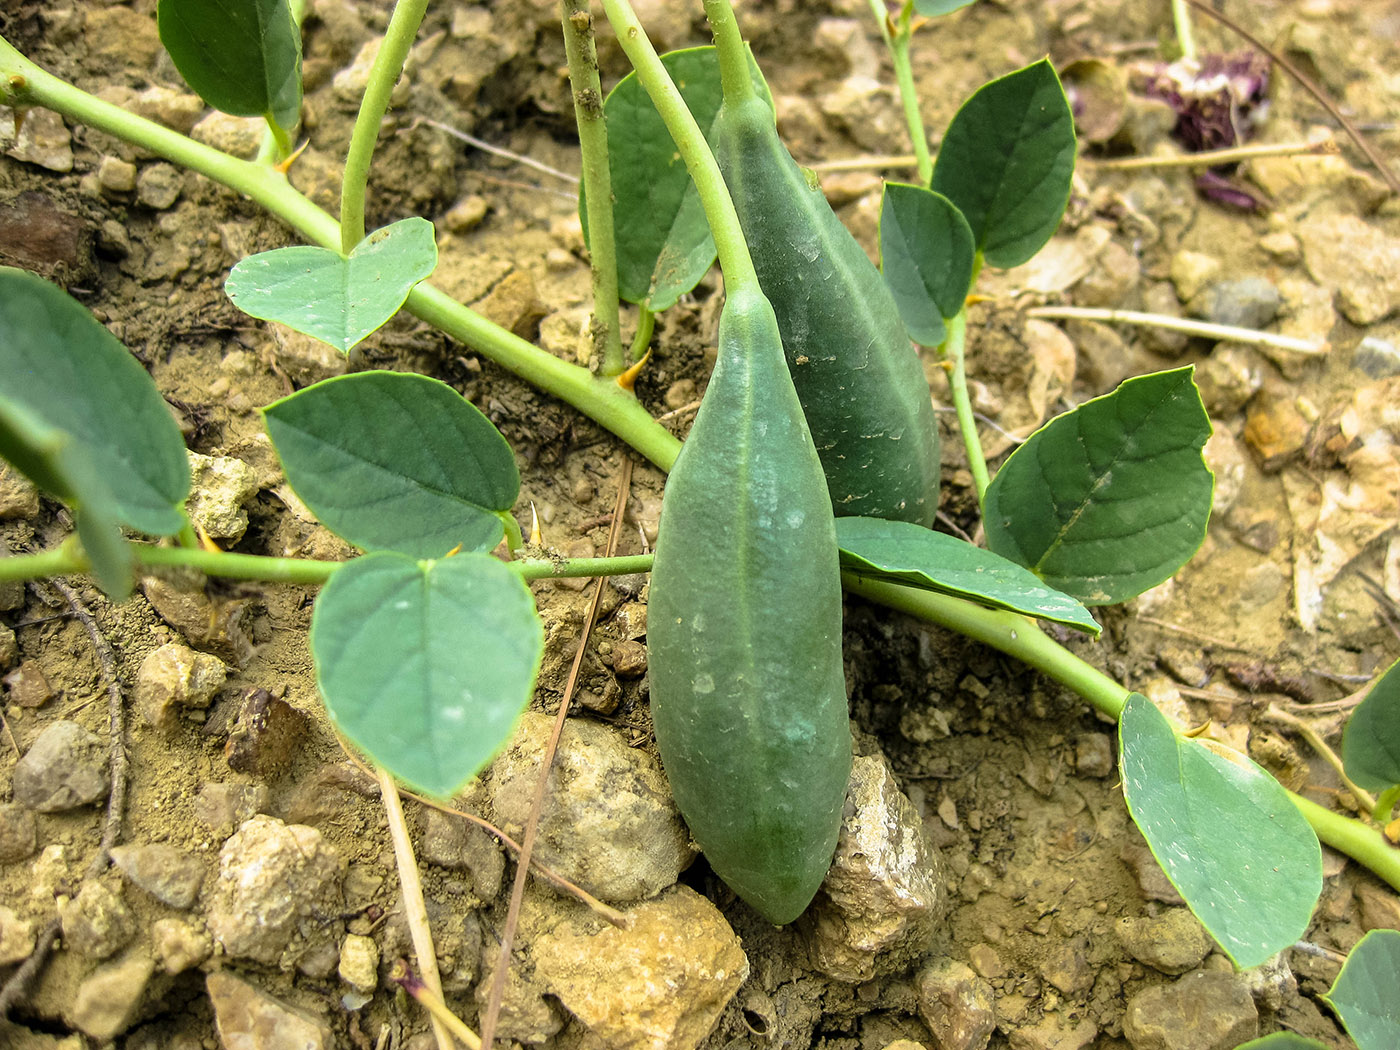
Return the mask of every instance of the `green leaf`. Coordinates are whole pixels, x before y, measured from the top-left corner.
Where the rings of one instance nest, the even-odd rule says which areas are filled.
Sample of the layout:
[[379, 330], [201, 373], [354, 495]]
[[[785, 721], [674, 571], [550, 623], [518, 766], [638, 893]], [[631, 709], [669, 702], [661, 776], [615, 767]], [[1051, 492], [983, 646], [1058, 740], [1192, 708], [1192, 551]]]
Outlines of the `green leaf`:
[[879, 231], [882, 272], [893, 293], [901, 317], [912, 340], [927, 346], [939, 346], [946, 337], [945, 322], [960, 313], [972, 284], [976, 248], [969, 225], [956, 206], [944, 196], [922, 187], [898, 183], [885, 183]]
[[[84, 307], [56, 286], [22, 270], [0, 266], [0, 391], [35, 429], [31, 437], [47, 450], [41, 458], [47, 469], [12, 446], [0, 448], [23, 471], [53, 496], [78, 505], [106, 502], [115, 521], [156, 537], [176, 534], [186, 523], [180, 507], [189, 490], [190, 473], [184, 441], [167, 405], [144, 368]], [[84, 478], [101, 482], [98, 496], [81, 487]], [[58, 455], [67, 466], [54, 466]]]
[[[717, 252], [696, 190], [671, 136], [634, 72], [622, 79], [605, 100], [620, 298], [657, 312], [668, 308], [698, 283], [713, 263]], [[660, 57], [703, 133], [707, 135], [723, 99], [715, 48], [708, 46], [670, 52]], [[585, 234], [588, 228], [585, 195], [580, 192], [580, 213]], [[755, 81], [762, 95], [769, 97], [761, 76], [753, 66]]]
[[473, 554], [422, 563], [400, 554], [380, 553], [353, 560], [335, 573], [316, 601], [309, 638], [319, 685], [329, 716], [350, 741], [405, 783], [435, 796], [448, 796], [486, 765], [507, 741], [518, 718], [530, 700], [543, 651], [544, 631], [528, 587], [517, 574], [489, 555]]
[[301, 97], [301, 38], [288, 0], [158, 0], [157, 21], [159, 35], [182, 77], [201, 98], [216, 109], [238, 116], [265, 116], [287, 132], [295, 128], [299, 120]]
[[947, 14], [970, 5], [976, 0], [914, 0], [914, 9], [917, 14], [926, 17], [935, 17]]
[[1235, 1050], [1329, 1050], [1325, 1043], [1289, 1032], [1280, 1031], [1252, 1040], [1239, 1046]]
[[1044, 581], [1092, 606], [1124, 601], [1169, 578], [1202, 544], [1212, 502], [1213, 478], [1200, 453], [1212, 430], [1188, 367], [1125, 380], [1118, 389], [1051, 420], [1011, 455], [988, 486], [983, 509], [988, 548], [1030, 569]]
[[1180, 738], [1157, 708], [1141, 694], [1131, 694], [1120, 717], [1121, 777], [1128, 809], [1160, 864], [1189, 907], [1238, 967], [1256, 967], [1303, 936], [1322, 888], [1321, 850], [1317, 838], [1282, 786], [1252, 761], [1236, 752], [1222, 753], [1204, 740]]
[[509, 444], [479, 410], [443, 382], [415, 374], [369, 371], [328, 379], [273, 403], [263, 410], [266, 428], [294, 491], [325, 526], [351, 543], [368, 550], [390, 550], [418, 557], [443, 557], [458, 546], [465, 550], [490, 550], [503, 538], [503, 515], [512, 507], [519, 492], [519, 476]]
[[1066, 625], [1098, 636], [1101, 628], [1085, 608], [1071, 596], [1050, 589], [1026, 569], [971, 544], [912, 523], [865, 517], [848, 517], [835, 519], [842, 568], [866, 576], [891, 580]]
[[123, 600], [132, 590], [134, 561], [129, 544], [121, 536], [114, 498], [82, 445], [67, 434], [46, 424], [26, 407], [0, 394], [0, 454], [38, 485], [69, 504], [75, 512], [77, 531], [97, 583], [115, 601]]
[[987, 84], [974, 93], [953, 118], [939, 148], [931, 188], [949, 198], [966, 216], [979, 251], [990, 265], [1007, 268], [1029, 261], [1054, 233], [1068, 201], [1076, 151], [1073, 115], [1055, 70], [1047, 58]]
[[373, 232], [358, 244], [347, 258], [332, 250], [311, 246], [295, 246], [262, 253], [244, 259], [232, 269], [224, 290], [239, 309], [259, 319], [280, 322], [346, 352], [384, 324], [399, 310], [414, 285], [431, 275], [438, 259], [433, 224], [420, 217], [409, 217]]
[[1342, 750], [1344, 767], [1349, 777], [1365, 790], [1376, 792], [1385, 791], [1400, 783], [1400, 662], [1391, 665], [1352, 713], [1343, 735]]
[[1388, 928], [1369, 931], [1354, 947], [1331, 989], [1323, 998], [1339, 1016], [1345, 1028], [1360, 1050], [1391, 1050], [1400, 1044], [1400, 1001], [1395, 994], [1400, 982], [1400, 932]]

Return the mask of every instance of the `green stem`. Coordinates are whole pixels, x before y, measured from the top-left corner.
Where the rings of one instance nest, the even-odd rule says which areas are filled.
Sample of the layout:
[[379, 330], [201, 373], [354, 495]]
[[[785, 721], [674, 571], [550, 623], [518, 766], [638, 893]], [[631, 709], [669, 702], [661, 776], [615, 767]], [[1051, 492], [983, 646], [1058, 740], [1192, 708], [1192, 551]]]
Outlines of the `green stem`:
[[[0, 38], [0, 104], [23, 106], [39, 105], [138, 146], [244, 194], [312, 242], [336, 251], [342, 247], [339, 223], [294, 189], [277, 170], [233, 157], [96, 98], [43, 71]], [[615, 382], [593, 376], [584, 368], [563, 361], [510, 333], [425, 282], [413, 288], [405, 305], [410, 312], [542, 389], [572, 405], [623, 439], [662, 469], [668, 469], [679, 449], [679, 441], [651, 418], [630, 393], [619, 388]]]
[[1391, 885], [1395, 890], [1400, 890], [1400, 851], [1388, 841], [1380, 831], [1328, 809], [1306, 798], [1289, 792], [1290, 798], [1323, 843], [1353, 858]]
[[758, 97], [749, 66], [748, 49], [742, 37], [730, 0], [704, 0], [704, 9], [713, 34], [720, 66], [722, 92], [726, 104], [737, 105], [749, 99]]
[[1171, 6], [1176, 36], [1181, 50], [1181, 57], [1188, 61], [1196, 61], [1197, 54], [1189, 8], [1185, 0], [1171, 0]]
[[952, 367], [949, 376], [950, 391], [964, 443], [980, 507], [983, 503], [990, 478], [967, 388], [965, 363], [966, 311], [965, 307], [949, 322], [948, 334], [941, 351]]
[[619, 298], [614, 218], [607, 131], [589, 0], [560, 0], [560, 13], [581, 152], [581, 171], [584, 196], [588, 203], [587, 217], [593, 300], [593, 316], [590, 327], [594, 359], [600, 362], [600, 374], [611, 377], [621, 374], [626, 368], [620, 334]]
[[647, 353], [654, 330], [655, 313], [644, 305], [639, 305], [639, 312], [637, 326], [630, 348], [630, 357], [633, 362], [640, 361]]
[[[704, 136], [655, 51], [627, 0], [603, 0], [603, 5], [620, 44], [634, 68], [641, 83], [667, 127], [696, 186], [714, 239], [728, 294], [746, 290], [762, 295], [757, 276], [729, 191]], [[757, 99], [747, 68], [747, 54], [727, 0], [705, 0], [707, 16], [721, 18], [719, 23], [712, 22], [720, 52], [721, 75], [728, 104], [730, 86]]]
[[365, 196], [371, 160], [392, 93], [407, 59], [425, 12], [428, 0], [398, 0], [391, 15], [387, 29], [371, 68], [348, 148], [342, 181], [340, 223], [340, 252], [347, 256], [365, 237]]
[[912, 32], [912, 5], [906, 2], [900, 16], [897, 32], [892, 37], [886, 28], [883, 33], [890, 52], [907, 127], [914, 150], [921, 186], [931, 185], [933, 170], [927, 136], [921, 116], [917, 91], [913, 76], [910, 55]]

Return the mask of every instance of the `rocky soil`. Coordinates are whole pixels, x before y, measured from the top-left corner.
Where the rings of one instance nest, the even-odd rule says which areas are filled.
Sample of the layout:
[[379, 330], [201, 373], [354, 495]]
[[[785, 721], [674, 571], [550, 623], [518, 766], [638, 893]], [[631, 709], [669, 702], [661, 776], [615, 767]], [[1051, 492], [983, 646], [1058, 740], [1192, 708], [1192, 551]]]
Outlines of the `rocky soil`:
[[[1127, 817], [1116, 782], [1114, 729], [1067, 692], [992, 652], [879, 608], [848, 601], [846, 655], [858, 754], [840, 849], [818, 902], [791, 928], [769, 928], [723, 887], [695, 854], [651, 746], [647, 709], [645, 580], [621, 578], [607, 585], [540, 830], [540, 860], [632, 919], [620, 929], [540, 878], [529, 882], [500, 1030], [511, 1045], [568, 1048], [827, 1048], [831, 1050], [1222, 1050], [1279, 1028], [1350, 1046], [1319, 997], [1366, 929], [1400, 926], [1400, 900], [1367, 872], [1328, 852], [1323, 897], [1305, 947], [1237, 975], [1165, 881]], [[1104, 610], [1105, 640], [1075, 649], [1185, 722], [1203, 724], [1321, 802], [1348, 804], [1333, 775], [1270, 711], [1302, 716], [1335, 739], [1349, 693], [1400, 655], [1399, 598], [1400, 207], [1354, 153], [1252, 159], [1232, 175], [1253, 211], [1204, 198], [1185, 168], [1116, 171], [1097, 163], [1116, 154], [1176, 155], [1170, 110], [1141, 96], [1111, 94], [1083, 117], [1096, 120], [1063, 229], [1042, 255], [1017, 271], [988, 275], [970, 327], [970, 368], [988, 454], [1000, 456], [1051, 414], [1108, 390], [1126, 376], [1192, 362], [1217, 431], [1206, 451], [1217, 476], [1215, 516], [1203, 551], [1173, 580], [1124, 608]], [[319, 708], [306, 645], [311, 591], [155, 577], [117, 607], [84, 582], [0, 586], [0, 988], [36, 956], [44, 962], [0, 1029], [0, 1044], [25, 1050], [435, 1046], [425, 1014], [388, 979], [394, 960], [412, 954], [376, 781], [342, 752]], [[194, 452], [197, 520], [228, 549], [347, 558], [351, 550], [313, 522], [282, 479], [256, 410], [289, 391], [351, 367], [409, 368], [447, 380], [491, 416], [515, 448], [525, 481], [517, 514], [538, 508], [545, 542], [574, 557], [602, 549], [626, 451], [611, 436], [464, 347], [405, 317], [372, 336], [350, 359], [236, 312], [220, 289], [229, 266], [247, 253], [288, 243], [288, 234], [235, 195], [106, 136], [36, 110], [0, 159], [0, 260], [59, 280], [129, 346], [157, 379]], [[382, 139], [370, 196], [372, 226], [420, 213], [439, 226], [438, 285], [551, 352], [573, 359], [587, 311], [588, 275], [571, 182], [461, 144], [454, 128], [566, 173], [578, 166], [553, 4], [433, 4]], [[740, 8], [794, 154], [810, 163], [907, 150], [890, 68], [862, 0], [753, 2]], [[930, 129], [940, 129], [975, 86], [1049, 52], [1060, 64], [1087, 57], [1126, 77], [1171, 40], [1168, 6], [1073, 0], [1022, 6], [985, 0], [915, 37], [915, 68]], [[208, 114], [159, 50], [151, 1], [14, 2], [0, 11], [0, 29], [31, 57], [90, 91], [236, 153], [256, 150], [257, 124]], [[495, 965], [514, 859], [477, 823], [408, 803], [448, 1004], [474, 1025]], [[1320, 80], [1390, 156], [1398, 156], [1400, 6], [1369, 0], [1235, 5], [1234, 14]], [[306, 150], [291, 180], [328, 207], [384, 4], [309, 0], [306, 30]], [[519, 837], [590, 594], [583, 580], [536, 584], [549, 645], [535, 703], [512, 744], [457, 804]], [[712, 360], [717, 277], [661, 320], [638, 396], [683, 433]], [[1161, 329], [1027, 317], [1046, 303], [1136, 309], [1269, 329], [1325, 343], [1310, 352], [1204, 341]], [[52, 546], [70, 526], [62, 510], [9, 471], [0, 475], [0, 543], [14, 553]], [[1284, 76], [1273, 77], [1257, 137], [1279, 144], [1337, 132], [1321, 108]], [[880, 180], [867, 170], [824, 174], [828, 194], [863, 242], [873, 246]], [[621, 554], [654, 541], [663, 476], [636, 464]], [[654, 0], [637, 7], [662, 48], [706, 42], [697, 4]], [[945, 527], [976, 532], [971, 479], [951, 428], [945, 433]], [[1240, 47], [1214, 24], [1198, 25], [1203, 51]], [[606, 34], [600, 46], [609, 84], [626, 69]], [[126, 789], [121, 824], [104, 822], [109, 795]], [[126, 726], [114, 739], [108, 661]], [[940, 368], [928, 358], [935, 401], [947, 402]]]

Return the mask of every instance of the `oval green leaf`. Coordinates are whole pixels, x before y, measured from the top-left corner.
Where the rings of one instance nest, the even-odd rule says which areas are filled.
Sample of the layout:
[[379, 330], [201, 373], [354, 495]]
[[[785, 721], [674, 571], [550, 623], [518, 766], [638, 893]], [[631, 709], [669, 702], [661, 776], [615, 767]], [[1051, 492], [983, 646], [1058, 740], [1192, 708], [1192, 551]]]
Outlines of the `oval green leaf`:
[[366, 550], [389, 550], [424, 558], [445, 556], [454, 549], [490, 550], [503, 538], [503, 515], [512, 507], [519, 492], [519, 475], [510, 446], [485, 416], [446, 384], [420, 375], [372, 371], [331, 378], [264, 408], [265, 425], [294, 491], [330, 530]]
[[1245, 756], [1230, 751], [1228, 757], [1199, 740], [1178, 737], [1164, 715], [1144, 696], [1131, 694], [1120, 717], [1120, 769], [1127, 809], [1162, 867], [1189, 907], [1238, 967], [1258, 966], [1303, 936], [1322, 889], [1321, 849], [1316, 836], [1280, 784]]
[[1342, 751], [1344, 767], [1349, 777], [1365, 790], [1376, 792], [1385, 791], [1400, 783], [1400, 662], [1396, 662], [1384, 673], [1353, 712], [1344, 731]]
[[489, 555], [475, 554], [422, 563], [398, 554], [380, 553], [353, 560], [335, 573], [316, 601], [309, 638], [318, 682], [329, 716], [350, 741], [405, 783], [434, 796], [449, 796], [501, 749], [531, 697], [543, 650], [544, 632], [528, 588], [518, 575]]
[[[666, 127], [636, 75], [631, 72], [618, 83], [605, 101], [620, 298], [658, 312], [671, 306], [701, 280], [716, 258], [716, 249], [696, 189]], [[660, 58], [702, 131], [707, 134], [723, 100], [718, 61], [712, 45], [669, 52]], [[586, 198], [580, 192], [580, 215], [587, 232]], [[754, 76], [760, 92], [767, 97], [766, 86], [754, 67]]]
[[1189, 367], [1128, 379], [1118, 389], [1051, 420], [1011, 455], [987, 488], [984, 511], [988, 548], [1029, 569], [1046, 582], [1091, 606], [1124, 601], [1164, 581], [1179, 569], [1203, 543], [1212, 500], [1213, 477], [1200, 452], [1212, 430]]
[[1328, 1050], [1326, 1045], [1319, 1041], [1289, 1032], [1279, 1031], [1240, 1045], [1236, 1050]]
[[970, 5], [976, 0], [914, 0], [914, 9], [916, 13], [925, 17], [935, 17], [947, 14]]
[[882, 272], [893, 293], [901, 317], [912, 340], [925, 346], [939, 346], [946, 337], [946, 321], [960, 313], [972, 284], [976, 249], [971, 229], [957, 207], [944, 196], [922, 187], [898, 183], [885, 183], [879, 229]]
[[1388, 928], [1369, 931], [1354, 947], [1332, 987], [1323, 998], [1333, 1009], [1360, 1050], [1391, 1050], [1400, 1045], [1400, 1001], [1395, 993], [1400, 981], [1400, 932]]
[[159, 35], [182, 77], [201, 98], [216, 109], [237, 116], [264, 116], [289, 132], [299, 121], [301, 98], [301, 37], [288, 0], [158, 0], [157, 21]]
[[[0, 391], [36, 430], [30, 437], [51, 451], [44, 454], [53, 464], [57, 455], [68, 464], [61, 474], [47, 472], [34, 462], [26, 463], [20, 450], [0, 445], [0, 451], [50, 494], [79, 506], [107, 502], [112, 516], [123, 525], [154, 536], [174, 535], [186, 524], [180, 507], [189, 490], [190, 473], [184, 440], [163, 398], [141, 364], [81, 305], [60, 288], [26, 271], [0, 266]], [[101, 486], [97, 495], [82, 486], [83, 477]]]
[[421, 217], [409, 217], [371, 233], [346, 257], [328, 249], [312, 246], [295, 246], [252, 255], [235, 265], [225, 284], [225, 291], [237, 307], [254, 317], [281, 323], [327, 343], [346, 353], [395, 315], [414, 286], [431, 274], [437, 263], [434, 225]]
[[986, 84], [969, 98], [952, 120], [940, 145], [930, 187], [950, 199], [968, 220], [978, 250], [990, 265], [1007, 268], [1027, 262], [1053, 235], [1068, 202], [1076, 152], [1073, 115], [1056, 72], [1048, 59], [1044, 59]]
[[1025, 568], [971, 544], [913, 523], [866, 517], [836, 518], [836, 528], [842, 568], [863, 576], [885, 579], [1064, 624], [1097, 637], [1102, 628], [1075, 598], [1049, 588]]

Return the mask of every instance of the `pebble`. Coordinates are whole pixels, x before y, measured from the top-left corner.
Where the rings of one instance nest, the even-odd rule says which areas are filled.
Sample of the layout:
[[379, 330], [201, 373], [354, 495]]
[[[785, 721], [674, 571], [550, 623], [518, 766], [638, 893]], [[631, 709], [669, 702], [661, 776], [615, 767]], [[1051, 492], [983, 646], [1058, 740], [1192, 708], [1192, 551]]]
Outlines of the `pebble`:
[[1159, 917], [1126, 917], [1119, 919], [1114, 933], [1127, 952], [1139, 961], [1164, 973], [1174, 975], [1184, 973], [1199, 966], [1212, 949], [1213, 943], [1195, 916], [1186, 908], [1171, 908]]
[[0, 966], [6, 966], [24, 961], [33, 952], [36, 941], [34, 925], [30, 920], [21, 917], [11, 908], [0, 905]]
[[337, 1045], [334, 1035], [324, 1023], [264, 992], [253, 985], [225, 971], [216, 971], [206, 977], [206, 988], [214, 1013], [216, 1029], [222, 1046], [229, 1050], [331, 1050]]
[[423, 827], [419, 854], [422, 860], [452, 870], [466, 870], [471, 872], [473, 893], [483, 901], [493, 900], [500, 891], [504, 874], [505, 859], [495, 839], [479, 826], [428, 806], [423, 812]]
[[206, 709], [226, 680], [227, 667], [218, 657], [196, 651], [180, 643], [167, 643], [148, 654], [139, 667], [133, 694], [134, 700], [146, 723], [156, 728], [171, 729], [178, 725], [178, 713], [183, 709]]
[[164, 843], [126, 844], [115, 846], [110, 851], [111, 861], [133, 884], [169, 906], [179, 909], [188, 909], [194, 904], [204, 879], [204, 867], [199, 859], [172, 845]]
[[1298, 406], [1296, 394], [1291, 387], [1281, 386], [1276, 389], [1265, 389], [1253, 400], [1246, 417], [1243, 438], [1260, 458], [1262, 468], [1267, 472], [1276, 471], [1303, 451], [1311, 425]]
[[1368, 876], [1363, 876], [1357, 880], [1355, 888], [1355, 898], [1359, 906], [1362, 928], [1368, 932], [1375, 929], [1400, 930], [1400, 901], [1393, 892], [1370, 881]]
[[1262, 388], [1265, 364], [1258, 352], [1250, 347], [1234, 343], [1219, 343], [1205, 360], [1197, 365], [1195, 378], [1205, 406], [1213, 420], [1231, 416], [1243, 409], [1246, 403]]
[[[690, 841], [658, 764], [648, 752], [628, 747], [622, 735], [600, 724], [573, 718], [565, 725], [550, 777], [550, 791], [539, 826], [536, 855], [541, 862], [603, 900], [622, 902], [648, 898], [673, 884], [693, 857]], [[552, 731], [553, 717], [527, 711], [512, 742], [492, 766], [484, 784], [492, 821], [518, 841], [534, 795], [542, 753]]]
[[1085, 733], [1077, 738], [1075, 744], [1075, 769], [1080, 776], [1107, 777], [1116, 770], [1112, 740], [1108, 734], [1100, 733]]
[[522, 338], [532, 342], [538, 337], [541, 321], [551, 311], [540, 296], [533, 277], [527, 270], [517, 269], [504, 276], [479, 303], [473, 304], [475, 309], [492, 321]]
[[613, 646], [611, 656], [613, 670], [619, 678], [630, 679], [640, 678], [647, 670], [647, 649], [643, 643], [633, 640], [623, 640]]
[[1373, 379], [1384, 379], [1400, 375], [1400, 350], [1393, 341], [1375, 336], [1366, 336], [1360, 342], [1353, 353], [1351, 365]]
[[873, 153], [885, 153], [904, 131], [899, 115], [899, 108], [891, 87], [883, 81], [869, 75], [852, 74], [841, 81], [820, 99], [821, 110], [837, 128], [846, 133], [860, 148]]
[[[59, 208], [50, 197], [37, 191], [27, 190], [0, 204], [0, 250], [12, 264], [31, 269], [46, 277], [58, 274], [81, 275], [91, 267], [93, 234], [90, 225], [81, 217]], [[35, 110], [33, 116], [47, 111]]]
[[1133, 1050], [1230, 1050], [1260, 1034], [1258, 1012], [1243, 977], [1232, 973], [1194, 971], [1167, 985], [1150, 987], [1139, 992], [1129, 1000], [1123, 1023], [1123, 1032]]
[[[1190, 341], [1186, 334], [1172, 329], [1150, 326], [1142, 329], [1140, 335], [1143, 345], [1154, 353], [1170, 357], [1180, 356], [1186, 349]], [[1170, 317], [1181, 317], [1181, 307], [1173, 286], [1165, 282], [1155, 282], [1147, 285], [1143, 291], [1143, 311]]]
[[204, 102], [196, 95], [161, 85], [152, 85], [137, 93], [125, 108], [183, 134], [188, 135], [205, 111]]
[[1008, 1044], [1011, 1050], [1081, 1050], [1092, 1042], [1098, 1034], [1098, 1025], [1091, 1017], [1076, 1021], [1070, 1018], [1049, 1014], [1033, 1026], [1014, 1029], [1008, 1035]]
[[1184, 249], [1179, 251], [1172, 257], [1169, 274], [1179, 299], [1183, 302], [1191, 300], [1219, 275], [1221, 264], [1219, 258], [1198, 252]]
[[163, 918], [155, 921], [151, 928], [151, 937], [154, 950], [164, 972], [171, 975], [179, 974], [205, 961], [213, 953], [213, 940], [206, 930], [190, 921], [176, 918]]
[[[1202, 450], [1205, 461], [1215, 476], [1215, 485], [1212, 502], [1212, 513], [1221, 517], [1229, 513], [1239, 501], [1250, 473], [1249, 457], [1241, 442], [1227, 429], [1216, 428]], [[1205, 676], [1198, 680], [1184, 683], [1195, 687], [1203, 687], [1208, 680], [1209, 672], [1206, 668]]]
[[272, 803], [269, 787], [259, 784], [254, 785], [228, 782], [212, 782], [201, 786], [194, 805], [195, 817], [216, 837], [222, 839], [232, 834], [235, 828], [255, 815], [267, 811]]
[[99, 187], [105, 195], [122, 195], [132, 193], [136, 187], [137, 168], [135, 164], [114, 156], [104, 156], [98, 165], [96, 172]]
[[1082, 996], [1094, 986], [1094, 972], [1087, 960], [1088, 944], [1087, 938], [1076, 937], [1055, 944], [1047, 953], [1039, 968], [1039, 972], [1045, 981], [1067, 997], [1073, 998]]
[[996, 1026], [996, 1014], [993, 989], [989, 983], [960, 961], [945, 958], [920, 970], [915, 979], [918, 1013], [932, 1035], [935, 1050], [984, 1050]]
[[856, 757], [848, 788], [845, 818], [831, 868], [802, 924], [814, 968], [838, 980], [855, 983], [902, 971], [926, 951], [947, 905], [946, 878], [938, 852], [928, 843], [918, 811], [898, 787], [881, 757]]
[[537, 978], [588, 1031], [589, 1044], [616, 1050], [695, 1050], [708, 1036], [728, 1004], [750, 971], [738, 938], [712, 903], [688, 887], [677, 885], [656, 898], [627, 910], [631, 925], [626, 930], [602, 923], [589, 913], [560, 923], [531, 944]]
[[1141, 277], [1141, 265], [1136, 255], [1115, 240], [1108, 240], [1098, 254], [1093, 267], [1074, 287], [1074, 303], [1088, 307], [1117, 308], [1130, 306]]
[[38, 488], [27, 478], [7, 463], [0, 463], [0, 520], [21, 519], [37, 516], [39, 510]]
[[1169, 880], [1162, 868], [1145, 843], [1140, 840], [1124, 844], [1119, 856], [1129, 868], [1137, 883], [1141, 896], [1146, 900], [1154, 900], [1173, 905], [1183, 905], [1184, 901]]
[[231, 770], [256, 776], [262, 779], [272, 779], [286, 771], [305, 744], [309, 728], [307, 715], [280, 698], [274, 697], [264, 689], [253, 688], [246, 691], [239, 704], [236, 718], [225, 743], [225, 760]]
[[288, 825], [275, 818], [259, 815], [247, 820], [220, 850], [218, 876], [209, 897], [206, 919], [213, 937], [228, 955], [271, 965], [292, 966], [324, 946], [328, 940], [333, 950], [341, 923], [329, 918], [341, 912], [343, 865], [338, 854], [316, 829], [302, 825]]
[[202, 588], [186, 589], [174, 582], [154, 577], [147, 577], [142, 580], [142, 592], [161, 617], [184, 637], [228, 662], [240, 666], [252, 656], [253, 647], [248, 632], [249, 602], [245, 600], [212, 601]]
[[0, 669], [6, 669], [13, 667], [19, 656], [19, 651], [17, 638], [12, 629], [7, 625], [0, 623]]
[[15, 801], [39, 812], [59, 812], [80, 807], [106, 798], [110, 785], [106, 745], [101, 739], [75, 722], [60, 720], [46, 728], [15, 766], [13, 773], [13, 796]]
[[479, 194], [468, 194], [451, 207], [443, 216], [443, 224], [449, 232], [459, 235], [467, 233], [479, 226], [486, 216], [489, 206], [487, 199]]
[[1279, 290], [1271, 281], [1259, 277], [1247, 277], [1239, 279], [1216, 281], [1208, 285], [1191, 298], [1187, 305], [1188, 313], [1213, 323], [1257, 330], [1269, 325], [1278, 313], [1282, 300]]
[[76, 897], [60, 901], [58, 907], [65, 947], [95, 959], [104, 959], [114, 954], [129, 942], [134, 932], [133, 918], [120, 893], [103, 882], [90, 879], [83, 883]]
[[197, 122], [191, 130], [191, 138], [242, 159], [252, 159], [258, 151], [266, 126], [263, 118], [237, 117], [214, 111]]
[[65, 1011], [65, 1018], [69, 1024], [100, 1043], [109, 1041], [128, 1028], [134, 1020], [154, 970], [154, 963], [150, 958], [138, 952], [133, 952], [122, 959], [99, 967], [83, 979], [71, 1004]]
[[192, 473], [191, 492], [186, 507], [194, 523], [211, 537], [235, 543], [242, 538], [247, 527], [248, 519], [242, 505], [255, 496], [259, 489], [256, 472], [247, 464], [236, 458], [223, 456], [209, 457], [192, 451], [188, 453]]
[[[300, 386], [310, 385], [323, 379], [345, 374], [349, 366], [348, 357], [326, 342], [277, 323], [269, 323], [269, 327], [273, 340], [273, 351], [278, 365]], [[280, 479], [280, 468], [279, 477], [266, 487], [274, 487]]]
[[70, 173], [73, 169], [72, 136], [58, 112], [42, 108], [35, 108], [28, 111], [13, 145], [8, 151], [8, 155], [14, 159], [59, 173]]
[[25, 660], [16, 669], [5, 676], [3, 681], [8, 693], [8, 701], [24, 708], [34, 709], [43, 706], [56, 695], [53, 688], [37, 662], [32, 660]]
[[379, 948], [373, 938], [364, 935], [348, 934], [341, 946], [337, 971], [341, 980], [357, 991], [367, 994], [372, 992], [378, 985]]
[[178, 168], [166, 162], [157, 162], [143, 167], [136, 181], [136, 194], [138, 203], [153, 210], [165, 210], [173, 206], [183, 190], [183, 176]]
[[1336, 290], [1336, 306], [1348, 320], [1359, 326], [1370, 325], [1388, 316], [1400, 305], [1400, 238], [1388, 234], [1355, 216], [1317, 213], [1301, 221], [1297, 230], [1307, 271], [1317, 283]]
[[[365, 41], [350, 64], [335, 75], [332, 81], [333, 92], [340, 101], [358, 106], [369, 80], [372, 67], [383, 41], [383, 37], [376, 37]], [[391, 106], [400, 107], [407, 103], [411, 93], [411, 85], [406, 75], [401, 75], [392, 90], [390, 100]]]
[[12, 864], [29, 857], [35, 851], [37, 843], [37, 823], [33, 813], [23, 806], [15, 803], [0, 803], [0, 864]]
[[1261, 237], [1259, 243], [1260, 248], [1275, 261], [1283, 265], [1296, 265], [1301, 259], [1301, 246], [1296, 236], [1285, 230], [1280, 230]]

